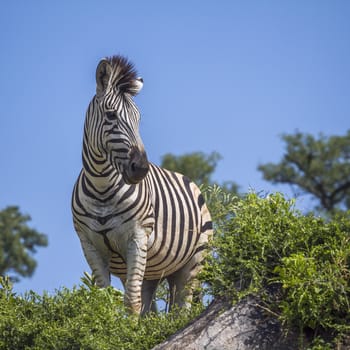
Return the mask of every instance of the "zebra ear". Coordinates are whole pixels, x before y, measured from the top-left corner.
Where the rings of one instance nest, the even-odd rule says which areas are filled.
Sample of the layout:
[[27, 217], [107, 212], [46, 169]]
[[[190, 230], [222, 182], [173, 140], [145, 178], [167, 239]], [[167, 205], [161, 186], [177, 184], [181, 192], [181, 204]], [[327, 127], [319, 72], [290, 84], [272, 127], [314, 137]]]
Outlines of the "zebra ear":
[[97, 83], [96, 89], [96, 93], [98, 96], [103, 94], [107, 88], [112, 69], [110, 62], [106, 59], [102, 59], [99, 63], [96, 70], [96, 85]]
[[130, 94], [134, 96], [138, 94], [141, 90], [143, 86], [143, 79], [140, 77], [139, 77], [135, 79], [128, 84], [128, 88], [127, 90]]

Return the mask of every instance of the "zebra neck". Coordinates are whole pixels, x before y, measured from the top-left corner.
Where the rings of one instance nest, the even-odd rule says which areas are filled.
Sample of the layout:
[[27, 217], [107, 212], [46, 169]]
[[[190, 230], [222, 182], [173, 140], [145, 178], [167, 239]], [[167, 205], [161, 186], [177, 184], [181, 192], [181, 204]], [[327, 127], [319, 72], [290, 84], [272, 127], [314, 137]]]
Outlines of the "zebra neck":
[[83, 161], [83, 175], [84, 181], [93, 192], [95, 192], [98, 198], [114, 195], [118, 193], [122, 193], [131, 187], [125, 183], [122, 176], [111, 163], [105, 155], [94, 151], [84, 139], [83, 148], [83, 153], [82, 157]]
[[107, 195], [111, 193], [115, 193], [120, 187], [124, 185], [124, 180], [123, 182], [122, 176], [115, 171], [111, 171], [99, 173], [95, 173], [91, 172], [84, 168], [84, 173], [83, 171], [84, 179], [85, 183], [90, 187], [92, 191], [98, 194], [103, 194]]
[[[117, 174], [115, 177], [105, 176], [92, 176], [83, 169], [80, 178], [80, 187], [85, 196], [84, 203], [98, 216], [106, 217], [106, 212], [109, 212], [108, 216], [124, 213], [126, 209], [124, 208], [134, 209], [130, 212], [138, 211], [140, 207], [143, 208], [139, 213], [138, 220], [145, 226], [153, 227], [154, 223], [153, 213], [152, 200], [149, 190], [149, 186], [148, 182], [143, 180], [139, 184], [129, 185], [125, 183], [121, 175]], [[99, 214], [101, 209], [103, 214]]]
[[87, 178], [100, 189], [105, 191], [105, 188], [109, 187], [112, 182], [115, 182], [115, 179], [119, 176], [116, 170], [111, 164], [108, 160], [106, 155], [101, 152], [95, 151], [84, 138], [83, 143], [82, 161], [83, 165], [84, 172]]

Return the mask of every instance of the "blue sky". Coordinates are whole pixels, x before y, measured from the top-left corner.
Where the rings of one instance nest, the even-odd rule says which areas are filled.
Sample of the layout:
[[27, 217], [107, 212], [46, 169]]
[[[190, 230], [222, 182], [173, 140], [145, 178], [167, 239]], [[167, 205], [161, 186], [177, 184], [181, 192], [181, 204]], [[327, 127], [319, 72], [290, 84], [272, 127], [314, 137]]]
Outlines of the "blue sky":
[[278, 162], [284, 151], [280, 135], [298, 130], [312, 134], [341, 135], [349, 129], [350, 73], [350, 1], [172, 1], [15, 1], [2, 3], [0, 15], [0, 106], [0, 161], [0, 209], [10, 205], [19, 205], [21, 212], [32, 215], [30, 225], [49, 236], [49, 246], [39, 250], [35, 257], [39, 264], [34, 276], [16, 285], [15, 289], [20, 292], [30, 289], [40, 292], [79, 283], [84, 271], [89, 271], [72, 224], [70, 209], [71, 191], [81, 166], [82, 131], [86, 108], [95, 91], [95, 70], [100, 58], [116, 54], [126, 55], [133, 61], [144, 80], [144, 88], [136, 100], [142, 114], [141, 133], [150, 160], [158, 164], [165, 153], [181, 154], [196, 151], [218, 151], [223, 157], [214, 176], [217, 181], [231, 180], [237, 182], [242, 190], [271, 191], [280, 190], [290, 193], [287, 186], [277, 187], [264, 181], [256, 168], [259, 163]]

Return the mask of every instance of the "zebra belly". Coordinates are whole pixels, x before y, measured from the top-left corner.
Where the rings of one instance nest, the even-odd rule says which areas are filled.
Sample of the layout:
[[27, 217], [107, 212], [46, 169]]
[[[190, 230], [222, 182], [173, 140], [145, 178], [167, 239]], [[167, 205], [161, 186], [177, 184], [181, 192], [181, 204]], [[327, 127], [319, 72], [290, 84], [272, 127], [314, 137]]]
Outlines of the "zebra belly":
[[[149, 264], [151, 263], [147, 262], [144, 276], [144, 279], [148, 280], [152, 280], [159, 279], [166, 277], [172, 274], [184, 266], [191, 256], [188, 257], [188, 258], [175, 266], [170, 264], [162, 269], [160, 270], [155, 270], [150, 268]], [[126, 274], [127, 272], [126, 265], [121, 257], [117, 254], [113, 254], [112, 258], [110, 260], [110, 265], [109, 269], [112, 274], [124, 280], [126, 279]]]
[[[195, 252], [199, 234], [192, 234], [190, 235], [185, 235], [187, 239], [183, 240], [188, 243], [182, 246], [182, 240], [177, 241], [170, 247], [166, 245], [162, 246], [156, 250], [154, 249], [155, 245], [149, 243], [149, 249], [148, 249], [146, 266], [145, 270], [144, 279], [151, 280], [160, 279], [168, 276], [179, 270], [188, 262]], [[110, 260], [109, 269], [112, 274], [124, 280], [126, 279], [127, 268], [124, 260], [119, 254], [114, 253]], [[152, 242], [152, 237], [149, 238]]]

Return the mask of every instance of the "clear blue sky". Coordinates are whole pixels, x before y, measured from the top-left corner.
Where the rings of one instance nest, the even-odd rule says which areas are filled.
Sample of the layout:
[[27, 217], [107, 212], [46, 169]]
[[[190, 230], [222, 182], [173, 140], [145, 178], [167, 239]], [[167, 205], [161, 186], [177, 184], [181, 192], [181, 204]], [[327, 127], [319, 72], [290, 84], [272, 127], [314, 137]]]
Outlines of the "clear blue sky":
[[256, 169], [259, 163], [276, 162], [283, 156], [283, 145], [279, 135], [296, 131], [343, 135], [349, 127], [350, 91], [350, 1], [172, 1], [13, 1], [2, 2], [0, 16], [0, 106], [1, 125], [0, 130], [0, 210], [9, 205], [19, 205], [22, 212], [32, 215], [31, 226], [49, 236], [49, 246], [39, 250], [35, 256], [39, 264], [34, 276], [18, 284], [15, 289], [20, 292], [30, 289], [40, 292], [79, 283], [84, 270], [89, 270], [71, 222], [70, 203], [71, 190], [81, 166], [82, 131], [86, 108], [95, 91], [95, 69], [100, 58], [118, 53], [128, 56], [135, 64], [145, 83], [142, 91], [136, 100], [142, 114], [141, 132], [150, 160], [159, 164], [162, 155], [168, 152], [180, 155], [186, 152], [201, 151], [208, 153], [215, 150], [223, 156], [215, 175], [217, 181], [232, 180], [241, 185], [241, 190], [272, 191], [278, 189], [265, 181]]

